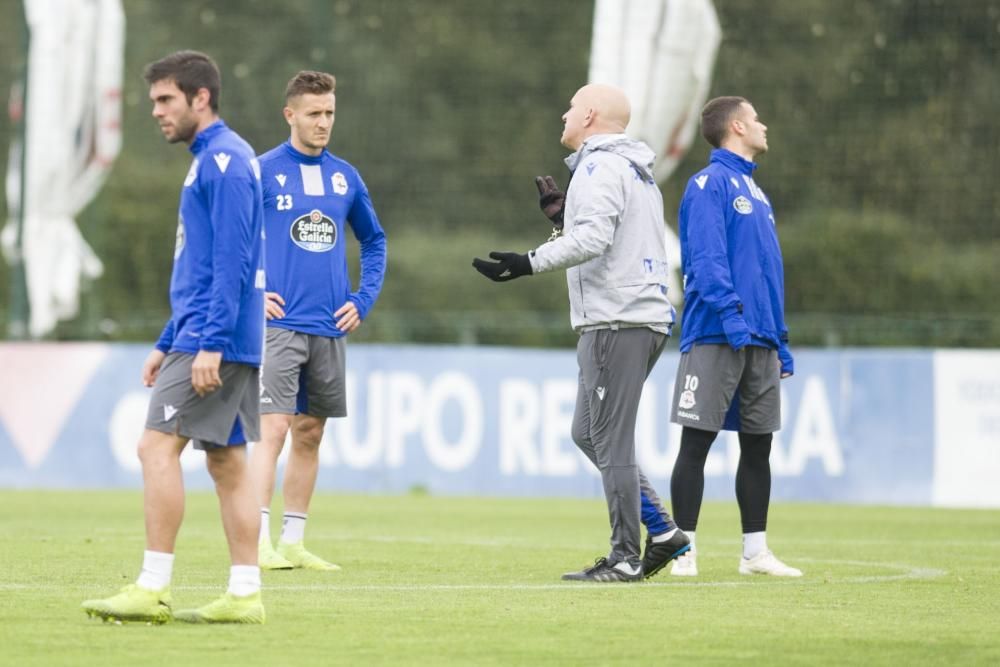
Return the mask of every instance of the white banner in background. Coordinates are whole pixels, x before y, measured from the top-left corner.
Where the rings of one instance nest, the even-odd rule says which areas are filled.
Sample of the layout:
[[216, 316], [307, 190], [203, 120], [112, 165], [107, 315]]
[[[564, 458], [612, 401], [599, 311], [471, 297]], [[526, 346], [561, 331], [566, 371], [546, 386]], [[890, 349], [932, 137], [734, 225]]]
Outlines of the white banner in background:
[[[20, 203], [24, 218], [21, 247], [30, 305], [29, 333], [36, 338], [49, 333], [58, 321], [76, 316], [82, 279], [95, 279], [103, 273], [103, 265], [82, 236], [73, 218], [92, 200], [102, 185], [121, 146], [121, 93], [124, 47], [124, 14], [119, 0], [24, 0], [24, 6], [29, 32], [27, 99], [24, 117], [26, 131], [24, 149], [25, 172], [13, 180], [24, 185], [24, 200], [19, 202], [20, 188], [9, 207], [14, 212]], [[10, 221], [3, 235], [7, 254], [15, 253], [16, 233], [9, 230], [17, 221]]]
[[[648, 144], [658, 154], [654, 174], [658, 183], [666, 181], [689, 150], [700, 120], [700, 111], [706, 100], [716, 56], [721, 40], [721, 29], [711, 0], [596, 0], [588, 79], [592, 83], [605, 83], [622, 87], [631, 102], [632, 117], [627, 134]], [[676, 307], [683, 299], [678, 272], [680, 265], [680, 243], [674, 231], [668, 226], [666, 240], [668, 260], [672, 268], [669, 294]]]
[[978, 350], [960, 351], [936, 351], [934, 358], [935, 449], [934, 456], [933, 501], [934, 505], [964, 507], [1000, 507], [1000, 354]]

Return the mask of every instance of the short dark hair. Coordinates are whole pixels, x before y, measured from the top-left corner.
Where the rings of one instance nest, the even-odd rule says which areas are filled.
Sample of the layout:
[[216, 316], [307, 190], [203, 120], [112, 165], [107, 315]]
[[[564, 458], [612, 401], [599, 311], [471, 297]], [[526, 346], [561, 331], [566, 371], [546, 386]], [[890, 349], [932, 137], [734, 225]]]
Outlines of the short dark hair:
[[729, 124], [742, 103], [749, 103], [745, 98], [737, 96], [723, 96], [712, 99], [703, 107], [701, 115], [701, 134], [714, 148], [719, 148], [729, 131]]
[[151, 85], [162, 80], [172, 80], [184, 94], [189, 104], [201, 88], [208, 89], [210, 96], [210, 105], [213, 111], [218, 112], [221, 87], [221, 74], [215, 62], [206, 54], [190, 50], [183, 50], [171, 54], [146, 66], [143, 76], [147, 84]]
[[302, 70], [290, 79], [286, 87], [285, 96], [286, 100], [305, 94], [313, 94], [320, 95], [335, 92], [336, 80], [333, 75], [318, 71]]

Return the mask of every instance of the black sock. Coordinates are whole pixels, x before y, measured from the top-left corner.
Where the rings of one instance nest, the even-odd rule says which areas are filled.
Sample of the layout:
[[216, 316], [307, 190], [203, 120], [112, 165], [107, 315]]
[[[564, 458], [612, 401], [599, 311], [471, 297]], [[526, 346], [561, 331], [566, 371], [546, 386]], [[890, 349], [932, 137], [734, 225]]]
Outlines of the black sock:
[[766, 530], [771, 482], [771, 474], [769, 461], [772, 439], [772, 434], [751, 434], [739, 432], [739, 440], [741, 453], [736, 478], [736, 494], [740, 510], [743, 533], [761, 532]]
[[671, 500], [675, 522], [682, 531], [695, 531], [702, 502], [704, 487], [704, 466], [711, 445], [718, 433], [685, 427], [682, 431], [680, 450], [674, 466], [671, 478]]

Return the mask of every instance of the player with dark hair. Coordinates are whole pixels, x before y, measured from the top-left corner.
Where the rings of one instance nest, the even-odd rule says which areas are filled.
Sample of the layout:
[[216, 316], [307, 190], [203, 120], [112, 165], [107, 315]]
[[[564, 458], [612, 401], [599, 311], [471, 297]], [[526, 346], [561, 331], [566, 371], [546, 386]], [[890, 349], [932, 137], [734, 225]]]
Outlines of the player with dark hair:
[[[563, 206], [553, 180], [542, 178], [538, 183], [543, 211], [558, 218], [552, 240], [528, 253], [490, 252], [493, 262], [474, 259], [475, 268], [493, 281], [507, 281], [525, 275], [567, 268], [572, 325], [580, 335], [577, 352], [580, 374], [571, 437], [600, 471], [612, 530], [610, 554], [584, 570], [563, 575], [568, 580], [603, 582], [634, 582], [654, 573], [690, 547], [686, 536], [671, 521], [637, 465], [635, 454], [635, 423], [643, 385], [661, 353], [674, 319], [668, 296], [662, 196], [652, 177], [653, 153], [649, 147], [624, 135], [630, 116], [630, 104], [621, 89], [592, 83], [576, 92], [564, 117], [563, 145], [575, 152], [565, 160], [573, 175]], [[645, 516], [651, 528], [644, 557], [640, 558], [640, 519]]]
[[[252, 148], [220, 119], [216, 113], [221, 79], [217, 66], [206, 54], [182, 50], [148, 66], [145, 73], [155, 117], [167, 142], [188, 144], [194, 158], [182, 187], [170, 291], [171, 317], [143, 367], [143, 383], [153, 387], [146, 425], [137, 448], [143, 471], [146, 548], [139, 580], [111, 598], [83, 602], [86, 613], [107, 620], [165, 622], [173, 619], [201, 623], [264, 623], [255, 537], [259, 524], [246, 459], [246, 442], [259, 436], [259, 380], [264, 324], [263, 222], [260, 174]], [[207, 468], [215, 483], [232, 564], [227, 594], [200, 609], [172, 612], [170, 590], [175, 543], [184, 512], [183, 478], [180, 457], [189, 440], [206, 453]]]
[[[267, 343], [261, 390], [262, 438], [252, 449], [251, 460], [255, 489], [262, 517], [258, 543], [260, 566], [265, 569], [291, 569], [336, 570], [340, 567], [305, 550], [304, 542], [305, 523], [318, 472], [320, 446], [327, 418], [346, 417], [345, 372], [346, 336], [357, 329], [370, 312], [380, 292], [386, 267], [386, 240], [365, 185], [355, 167], [326, 151], [335, 119], [335, 78], [325, 72], [301, 71], [287, 84], [284, 116], [290, 127], [290, 139], [260, 157], [263, 183], [267, 274]], [[291, 446], [283, 480], [284, 518], [277, 550], [272, 545], [269, 530], [270, 507], [275, 485], [277, 461], [290, 430]], [[360, 245], [360, 285], [352, 292], [346, 257], [346, 229], [348, 225]]]
[[[696, 530], [704, 488], [704, 464], [718, 430], [731, 427], [726, 414], [738, 422], [740, 452], [735, 486], [743, 530], [743, 552], [738, 569], [739, 573], [797, 577], [803, 573], [779, 561], [767, 547], [766, 530], [771, 481], [769, 458], [773, 433], [780, 428], [780, 379], [794, 374], [784, 316], [784, 285], [782, 259], [770, 201], [753, 179], [754, 158], [768, 149], [765, 127], [751, 104], [743, 97], [721, 97], [709, 101], [702, 111], [702, 134], [714, 148], [708, 166], [689, 179], [680, 207], [679, 224], [685, 292], [680, 361], [676, 377], [672, 420], [683, 426], [680, 449], [671, 478], [672, 503], [677, 523], [696, 544]], [[670, 573], [682, 576], [697, 576], [696, 545], [677, 560]]]

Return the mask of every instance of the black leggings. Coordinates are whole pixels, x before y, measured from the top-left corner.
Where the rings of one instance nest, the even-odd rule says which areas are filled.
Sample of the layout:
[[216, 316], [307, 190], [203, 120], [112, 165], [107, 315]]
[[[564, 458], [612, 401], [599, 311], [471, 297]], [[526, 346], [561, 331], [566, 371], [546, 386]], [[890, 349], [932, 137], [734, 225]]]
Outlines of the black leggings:
[[[736, 494], [740, 510], [743, 533], [766, 531], [771, 481], [769, 458], [773, 434], [750, 434], [740, 432], [739, 439], [741, 452], [736, 477]], [[680, 450], [671, 476], [671, 493], [674, 519], [682, 531], [696, 531], [704, 490], [704, 466], [708, 453], [717, 433], [687, 427], [683, 427]]]

